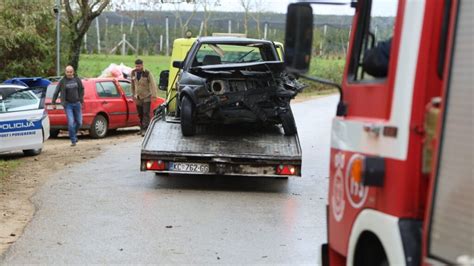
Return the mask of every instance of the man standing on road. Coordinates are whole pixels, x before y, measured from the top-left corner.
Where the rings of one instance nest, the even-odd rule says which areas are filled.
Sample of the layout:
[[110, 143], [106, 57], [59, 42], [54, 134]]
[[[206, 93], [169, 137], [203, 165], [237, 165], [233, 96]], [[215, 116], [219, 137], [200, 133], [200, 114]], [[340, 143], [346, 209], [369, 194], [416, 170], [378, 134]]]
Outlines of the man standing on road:
[[52, 100], [52, 104], [55, 104], [59, 93], [62, 107], [63, 106], [67, 116], [69, 137], [71, 141], [71, 146], [75, 146], [78, 140], [77, 135], [78, 131], [82, 125], [82, 106], [84, 99], [84, 88], [81, 79], [75, 76], [75, 72], [72, 66], [68, 65], [65, 69], [65, 75], [59, 82], [57, 86]]
[[156, 100], [157, 96], [157, 87], [154, 78], [152, 74], [149, 70], [144, 69], [143, 62], [140, 58], [135, 61], [135, 69], [131, 73], [131, 86], [139, 117], [140, 121], [140, 129], [139, 135], [144, 136], [150, 122], [150, 107], [152, 101]]

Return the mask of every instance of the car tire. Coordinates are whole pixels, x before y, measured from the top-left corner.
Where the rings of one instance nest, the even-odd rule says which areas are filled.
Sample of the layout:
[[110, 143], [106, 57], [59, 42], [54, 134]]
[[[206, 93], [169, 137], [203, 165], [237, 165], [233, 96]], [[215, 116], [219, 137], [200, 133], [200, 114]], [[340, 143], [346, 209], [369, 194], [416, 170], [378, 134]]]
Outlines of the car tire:
[[297, 134], [297, 129], [293, 114], [291, 108], [289, 108], [287, 112], [280, 114], [280, 117], [283, 129], [284, 129], [284, 134], [287, 136], [292, 136], [296, 134]]
[[195, 118], [195, 107], [193, 103], [189, 98], [188, 96], [184, 96], [181, 100], [180, 107], [181, 129], [183, 137], [184, 136], [191, 136], [195, 135], [196, 131], [196, 126], [194, 116]]
[[97, 115], [94, 119], [91, 125], [89, 132], [91, 137], [94, 138], [98, 139], [99, 138], [103, 138], [107, 135], [108, 129], [108, 122], [106, 118], [102, 115]]
[[57, 138], [60, 132], [60, 130], [58, 129], [50, 129], [50, 137], [53, 138]]
[[42, 150], [41, 148], [39, 149], [33, 149], [23, 150], [24, 155], [27, 156], [36, 156], [40, 154]]

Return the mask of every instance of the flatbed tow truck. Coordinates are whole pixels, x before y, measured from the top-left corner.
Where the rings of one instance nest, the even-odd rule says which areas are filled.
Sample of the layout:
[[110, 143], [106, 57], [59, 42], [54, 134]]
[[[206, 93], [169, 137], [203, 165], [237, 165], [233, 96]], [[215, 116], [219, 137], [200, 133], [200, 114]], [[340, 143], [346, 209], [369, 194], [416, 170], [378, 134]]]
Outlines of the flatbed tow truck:
[[[284, 178], [290, 176], [301, 176], [302, 153], [298, 135], [287, 136], [283, 134], [283, 129], [280, 125], [276, 125], [257, 129], [253, 126], [239, 126], [197, 125], [196, 135], [189, 137], [184, 137], [181, 132], [179, 117], [173, 115], [176, 109], [174, 98], [176, 94], [176, 75], [179, 75], [179, 69], [172, 66], [174, 60], [184, 60], [195, 39], [178, 39], [174, 41], [170, 70], [167, 74], [172, 81], [167, 86], [167, 105], [162, 116], [158, 115], [152, 120], [144, 138], [141, 149], [141, 171], [152, 171], [157, 173], [182, 174], [225, 175], [250, 176]], [[160, 84], [162, 76], [160, 74]]]

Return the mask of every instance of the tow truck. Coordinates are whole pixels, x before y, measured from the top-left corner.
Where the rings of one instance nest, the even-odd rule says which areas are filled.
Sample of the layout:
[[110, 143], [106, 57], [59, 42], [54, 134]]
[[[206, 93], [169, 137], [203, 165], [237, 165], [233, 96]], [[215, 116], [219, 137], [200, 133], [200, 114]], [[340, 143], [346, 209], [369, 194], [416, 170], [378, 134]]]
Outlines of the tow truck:
[[[348, 3], [355, 9], [342, 85], [331, 84], [341, 89], [336, 118], [332, 122], [327, 218], [327, 243], [321, 247], [321, 265], [474, 265], [474, 226], [473, 131], [474, 15], [474, 2], [469, 0], [404, 0], [394, 1], [360, 0]], [[311, 52], [313, 25], [312, 3], [338, 4], [342, 1], [301, 1], [288, 6], [286, 40], [286, 64], [289, 69], [304, 76], [309, 67]], [[393, 16], [394, 20], [387, 77], [375, 79], [366, 73], [363, 66], [364, 54], [379, 42], [372, 20], [381, 9]]]
[[[160, 73], [160, 89], [167, 90], [167, 101], [157, 112], [145, 134], [141, 149], [141, 171], [152, 171], [158, 174], [227, 175], [284, 178], [301, 175], [302, 151], [297, 133], [290, 136], [284, 134], [283, 128], [279, 125], [255, 128], [251, 126], [233, 125], [197, 125], [196, 132], [193, 136], [183, 136], [180, 121], [177, 92], [179, 88], [179, 76], [182, 72], [182, 62], [185, 61], [197, 39], [193, 38], [181, 38], [174, 41], [169, 71]], [[281, 60], [283, 55], [281, 45], [275, 44], [274, 48]]]

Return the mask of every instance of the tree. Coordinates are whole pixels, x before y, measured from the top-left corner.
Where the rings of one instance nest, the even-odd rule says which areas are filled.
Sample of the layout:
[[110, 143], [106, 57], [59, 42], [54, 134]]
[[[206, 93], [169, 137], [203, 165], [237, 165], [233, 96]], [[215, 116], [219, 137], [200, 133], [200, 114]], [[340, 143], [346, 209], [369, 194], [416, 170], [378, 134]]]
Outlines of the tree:
[[70, 44], [69, 42], [68, 60], [69, 64], [73, 66], [77, 71], [78, 67], [80, 54], [84, 36], [87, 32], [93, 20], [100, 15], [110, 2], [112, 0], [63, 0], [65, 11], [65, 17], [62, 21], [68, 29]]
[[188, 29], [188, 26], [190, 22], [194, 16], [197, 10], [197, 5], [195, 4], [193, 4], [193, 9], [191, 13], [183, 23], [182, 13], [180, 9], [181, 5], [183, 2], [173, 3], [174, 9], [174, 13], [177, 21], [178, 21], [181, 31], [181, 37], [185, 37], [185, 33]]
[[37, 0], [26, 3], [22, 1], [1, 1], [0, 6], [0, 80], [20, 76], [39, 76], [54, 75], [54, 56], [55, 50], [50, 48], [55, 46], [55, 32], [54, 19], [51, 1], [47, 0]]
[[212, 7], [220, 5], [220, 4], [219, 0], [198, 0], [197, 3], [199, 3], [203, 8], [204, 13], [203, 26], [203, 35], [206, 36], [207, 36], [208, 32], [208, 23], [211, 17], [213, 12]]
[[241, 7], [244, 9], [244, 22], [243, 20], [244, 28], [244, 32], [247, 36], [248, 32], [248, 26], [249, 14], [251, 10], [251, 1], [253, 0], [240, 0]]
[[265, 9], [265, 4], [263, 0], [254, 0], [254, 12], [249, 14], [256, 23], [257, 29], [257, 37], [260, 38], [261, 38], [261, 26], [260, 28], [261, 20], [261, 16]]

